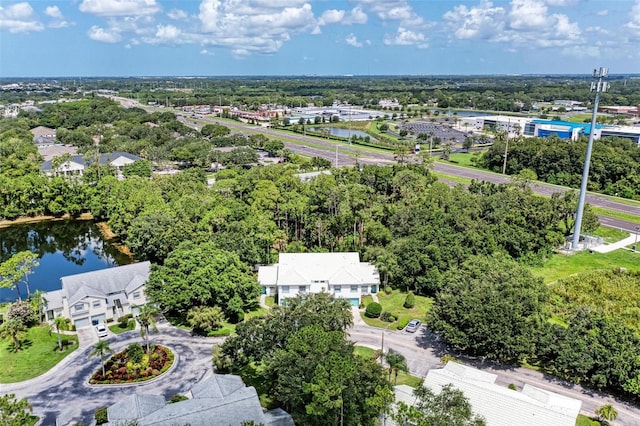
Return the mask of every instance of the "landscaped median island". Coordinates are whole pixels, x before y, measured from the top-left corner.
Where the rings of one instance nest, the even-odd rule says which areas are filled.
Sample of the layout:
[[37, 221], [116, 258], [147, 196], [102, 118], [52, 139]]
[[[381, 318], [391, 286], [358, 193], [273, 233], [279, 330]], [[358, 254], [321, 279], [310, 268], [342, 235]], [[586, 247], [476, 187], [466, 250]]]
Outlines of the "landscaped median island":
[[115, 354], [97, 371], [92, 375], [89, 381], [90, 384], [122, 384], [146, 381], [158, 377], [168, 370], [173, 365], [174, 359], [174, 354], [169, 348], [159, 345], [152, 345], [148, 354], [145, 350], [144, 347], [135, 343], [130, 345], [124, 350]]

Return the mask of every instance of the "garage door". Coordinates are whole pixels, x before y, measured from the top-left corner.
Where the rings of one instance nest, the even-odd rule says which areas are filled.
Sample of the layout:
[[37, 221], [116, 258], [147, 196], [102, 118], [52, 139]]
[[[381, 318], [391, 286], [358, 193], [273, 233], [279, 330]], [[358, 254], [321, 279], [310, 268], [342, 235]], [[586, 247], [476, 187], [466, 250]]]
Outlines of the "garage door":
[[77, 329], [81, 328], [90, 327], [91, 325], [91, 323], [89, 317], [85, 317], [85, 318], [74, 319], [74, 324], [76, 328]]
[[357, 298], [350, 298], [349, 300], [352, 307], [359, 307], [359, 299]]
[[93, 316], [92, 315], [91, 320], [92, 325], [96, 325], [100, 323], [105, 323], [106, 321], [106, 314], [103, 314], [99, 315]]

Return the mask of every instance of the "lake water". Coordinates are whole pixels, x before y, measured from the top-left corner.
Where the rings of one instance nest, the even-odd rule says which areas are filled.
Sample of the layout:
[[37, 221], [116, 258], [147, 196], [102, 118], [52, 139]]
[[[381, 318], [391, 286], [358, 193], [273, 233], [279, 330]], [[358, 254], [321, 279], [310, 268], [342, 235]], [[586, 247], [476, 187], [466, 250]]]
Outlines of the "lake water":
[[[49, 221], [32, 224], [15, 225], [5, 228], [0, 228], [0, 262], [3, 262], [17, 252], [29, 250], [39, 255], [39, 265], [28, 278], [31, 293], [38, 289], [45, 291], [57, 290], [61, 288], [60, 278], [64, 276], [82, 273], [132, 263], [133, 259], [121, 253], [114, 246], [103, 239], [96, 225], [89, 221]], [[15, 289], [1, 288], [0, 293], [0, 302], [4, 302], [17, 300], [17, 293]], [[24, 283], [20, 283], [20, 291], [23, 299], [27, 297]]]

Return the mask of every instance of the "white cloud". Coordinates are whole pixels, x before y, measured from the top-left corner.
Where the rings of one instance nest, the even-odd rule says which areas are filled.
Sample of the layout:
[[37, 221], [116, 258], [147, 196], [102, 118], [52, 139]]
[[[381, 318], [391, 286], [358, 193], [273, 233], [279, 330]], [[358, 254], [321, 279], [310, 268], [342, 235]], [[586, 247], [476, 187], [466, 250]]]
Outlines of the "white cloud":
[[631, 19], [626, 25], [626, 27], [636, 32], [640, 35], [640, 0], [636, 0], [635, 4], [634, 4], [629, 13]]
[[547, 17], [548, 9], [543, 0], [513, 0], [511, 4], [512, 7], [509, 15], [510, 19], [510, 28], [517, 30], [533, 30], [544, 27], [548, 25]]
[[478, 7], [469, 8], [464, 5], [457, 6], [451, 11], [446, 12], [443, 17], [452, 31], [454, 36], [459, 39], [491, 39], [495, 34], [504, 30], [505, 9], [501, 7], [494, 7], [490, 1], [482, 0]]
[[357, 40], [357, 37], [352, 33], [345, 38], [346, 43], [354, 47], [356, 47], [358, 48], [363, 46], [363, 44]]
[[44, 29], [44, 25], [32, 16], [33, 14], [33, 9], [28, 2], [21, 2], [5, 7], [0, 6], [0, 31], [8, 31], [15, 34], [20, 33], [27, 33], [37, 31], [41, 31]]
[[384, 45], [402, 45], [406, 46], [410, 45], [414, 45], [420, 48], [424, 48], [428, 47], [424, 34], [417, 32], [412, 31], [403, 27], [399, 27], [395, 35], [385, 35], [384, 40]]
[[188, 15], [185, 11], [178, 9], [171, 9], [167, 14], [168, 17], [173, 20], [186, 20], [188, 16]]
[[424, 19], [416, 13], [410, 3], [405, 0], [387, 0], [383, 1], [375, 0], [361, 0], [360, 5], [370, 8], [372, 12], [376, 14], [381, 21], [398, 21], [400, 26], [404, 28], [413, 28], [426, 25]]
[[160, 11], [160, 5], [154, 0], [83, 0], [79, 7], [81, 12], [102, 16], [132, 16], [151, 15]]
[[556, 6], [556, 7], [560, 6], [564, 7], [568, 6], [572, 6], [578, 3], [578, 0], [546, 0], [546, 3], [551, 6]]
[[597, 12], [597, 15], [600, 16], [604, 16], [608, 15], [608, 10], [604, 9], [606, 10], [601, 10]]
[[63, 17], [61, 12], [58, 6], [50, 6], [45, 9], [45, 14], [53, 18], [55, 18], [62, 19]]
[[329, 9], [331, 10], [325, 10], [322, 14], [318, 19], [318, 25], [326, 25], [336, 23], [340, 23], [344, 18], [346, 12], [343, 10]]
[[93, 40], [108, 43], [116, 43], [122, 40], [122, 37], [120, 33], [111, 29], [105, 29], [94, 25], [88, 32], [88, 36]]
[[355, 7], [350, 13], [350, 14], [346, 23], [353, 24], [364, 24], [367, 22], [368, 18], [365, 12], [359, 7]]
[[201, 55], [212, 55], [210, 56], [214, 55], [214, 53], [209, 51], [210, 50], [205, 49], [201, 49], [200, 52]]

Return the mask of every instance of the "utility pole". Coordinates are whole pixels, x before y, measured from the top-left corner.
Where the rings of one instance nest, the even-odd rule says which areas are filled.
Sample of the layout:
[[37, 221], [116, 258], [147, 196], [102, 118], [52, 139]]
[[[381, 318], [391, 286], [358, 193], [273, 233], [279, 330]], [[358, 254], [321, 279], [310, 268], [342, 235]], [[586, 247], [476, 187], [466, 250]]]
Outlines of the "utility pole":
[[510, 119], [508, 122], [508, 126], [506, 134], [506, 141], [504, 157], [502, 174], [506, 174], [507, 161], [508, 151], [509, 136], [510, 126]]
[[607, 68], [600, 67], [599, 70], [594, 68], [593, 75], [593, 80], [591, 84], [591, 91], [595, 91], [595, 97], [592, 116], [590, 132], [585, 157], [582, 179], [576, 215], [572, 245], [572, 250], [577, 250], [578, 248], [581, 230], [584, 208], [585, 199], [587, 190], [587, 184], [589, 173], [591, 155], [596, 123], [599, 98], [601, 92], [605, 92], [610, 85], [603, 80], [608, 76], [608, 72]]

